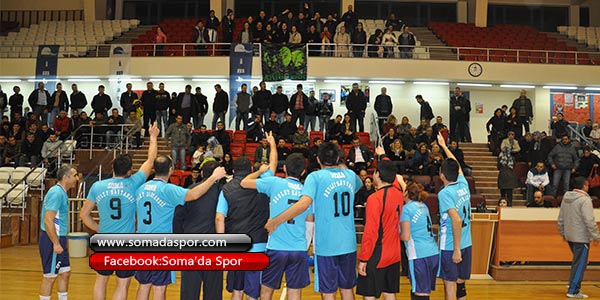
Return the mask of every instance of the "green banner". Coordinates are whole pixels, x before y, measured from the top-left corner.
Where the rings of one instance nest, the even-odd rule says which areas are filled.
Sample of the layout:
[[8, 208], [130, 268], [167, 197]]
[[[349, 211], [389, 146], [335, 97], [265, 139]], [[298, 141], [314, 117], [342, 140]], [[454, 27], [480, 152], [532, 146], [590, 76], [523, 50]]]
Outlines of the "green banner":
[[262, 68], [263, 80], [269, 82], [288, 80], [307, 80], [307, 68], [306, 45], [297, 44], [283, 45], [268, 45], [262, 44]]

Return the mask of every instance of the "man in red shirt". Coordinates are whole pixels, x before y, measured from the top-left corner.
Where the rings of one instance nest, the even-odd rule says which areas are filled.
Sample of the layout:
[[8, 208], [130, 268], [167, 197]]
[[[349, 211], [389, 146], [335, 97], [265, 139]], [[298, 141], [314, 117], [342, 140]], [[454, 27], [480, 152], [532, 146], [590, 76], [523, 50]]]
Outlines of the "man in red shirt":
[[396, 170], [393, 163], [387, 159], [378, 162], [373, 178], [378, 190], [368, 198], [366, 205], [366, 222], [362, 242], [362, 247], [358, 257], [360, 261], [358, 268], [359, 274], [356, 293], [363, 296], [365, 300], [379, 298], [383, 292], [385, 299], [396, 299], [394, 294], [399, 292], [400, 268], [401, 254], [399, 234], [399, 219], [404, 201], [403, 190], [406, 184], [401, 176], [396, 176]]
[[53, 128], [56, 134], [61, 140], [65, 140], [70, 134], [70, 119], [67, 115], [67, 113], [65, 110], [61, 110], [59, 114], [56, 118], [54, 122]]

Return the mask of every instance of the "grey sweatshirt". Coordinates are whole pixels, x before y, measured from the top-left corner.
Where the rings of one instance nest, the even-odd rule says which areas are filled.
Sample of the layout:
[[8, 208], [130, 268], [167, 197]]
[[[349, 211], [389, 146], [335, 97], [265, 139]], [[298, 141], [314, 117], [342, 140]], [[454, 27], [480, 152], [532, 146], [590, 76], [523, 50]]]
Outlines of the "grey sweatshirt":
[[558, 220], [558, 227], [560, 235], [570, 242], [585, 243], [589, 243], [593, 240], [600, 240], [600, 235], [594, 215], [592, 201], [589, 195], [583, 191], [577, 190], [566, 192], [561, 204]]

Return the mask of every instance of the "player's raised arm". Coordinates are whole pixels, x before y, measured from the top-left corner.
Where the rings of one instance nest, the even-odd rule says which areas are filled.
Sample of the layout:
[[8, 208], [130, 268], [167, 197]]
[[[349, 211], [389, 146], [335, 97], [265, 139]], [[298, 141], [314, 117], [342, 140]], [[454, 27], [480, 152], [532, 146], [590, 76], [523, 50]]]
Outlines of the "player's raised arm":
[[99, 232], [99, 226], [97, 222], [92, 218], [91, 213], [94, 208], [96, 205], [96, 203], [88, 199], [87, 199], [84, 204], [80, 211], [80, 218], [84, 225], [90, 229], [96, 232]]
[[219, 167], [214, 170], [212, 175], [206, 180], [202, 183], [193, 188], [188, 190], [185, 196], [185, 201], [187, 202], [196, 200], [206, 193], [212, 186], [214, 184], [224, 177], [225, 177], [226, 173], [225, 169], [223, 167]]
[[299, 215], [308, 209], [313, 200], [309, 196], [303, 195], [299, 201], [277, 216], [273, 218], [268, 220], [269, 221], [265, 224], [265, 228], [269, 233], [269, 234], [273, 232], [279, 225]]
[[157, 125], [155, 121], [149, 129], [150, 141], [147, 160], [144, 162], [140, 168], [140, 170], [146, 174], [146, 179], [151, 174], [154, 162], [155, 158], [156, 160], [158, 150], [157, 149], [157, 139], [160, 132]]
[[458, 162], [456, 158], [449, 149], [446, 144], [446, 142], [441, 133], [438, 133], [437, 140], [438, 144], [443, 150], [448, 158], [452, 159], [456, 161], [457, 161], [459, 169], [459, 174], [464, 175], [464, 174], [459, 162]]
[[270, 145], [269, 165], [269, 169], [275, 174], [277, 169], [278, 161], [278, 155], [275, 138], [273, 137], [272, 132], [268, 132], [266, 138]]
[[256, 182], [256, 181], [262, 174], [266, 172], [270, 169], [269, 165], [262, 164], [258, 170], [246, 176], [240, 183], [241, 187], [249, 189], [257, 189]]

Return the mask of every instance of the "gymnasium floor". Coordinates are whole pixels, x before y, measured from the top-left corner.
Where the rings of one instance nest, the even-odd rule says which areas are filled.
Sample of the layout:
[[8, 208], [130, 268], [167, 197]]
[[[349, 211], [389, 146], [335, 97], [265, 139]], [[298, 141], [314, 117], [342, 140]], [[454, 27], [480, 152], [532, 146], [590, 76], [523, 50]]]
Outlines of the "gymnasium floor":
[[[38, 299], [38, 292], [42, 274], [40, 268], [40, 262], [37, 245], [4, 248], [0, 250], [0, 299]], [[477, 300], [484, 299], [512, 300], [523, 299], [565, 299], [566, 287], [566, 282], [499, 282], [492, 280], [470, 280], [468, 284], [469, 299]], [[87, 258], [71, 259], [72, 271], [69, 290], [69, 299], [92, 299], [91, 293], [95, 278], [95, 272], [89, 268]], [[600, 297], [600, 286], [596, 286], [591, 282], [584, 282], [582, 290], [593, 298]], [[401, 282], [401, 287], [398, 299], [410, 299], [410, 285], [407, 278], [402, 277]], [[167, 287], [167, 299], [179, 299], [179, 283]], [[312, 285], [304, 290], [302, 299], [313, 300], [320, 299], [319, 294], [314, 292]], [[438, 280], [437, 291], [433, 293], [431, 299], [443, 299], [443, 284]], [[129, 299], [134, 299], [137, 288], [137, 282], [133, 279], [130, 288]], [[107, 295], [111, 295], [115, 282], [111, 280]], [[281, 293], [276, 291], [274, 298], [279, 300]], [[229, 299], [229, 294], [225, 291], [223, 299]], [[54, 291], [52, 300], [57, 298], [56, 291]]]

